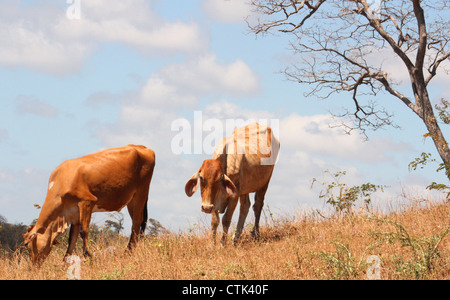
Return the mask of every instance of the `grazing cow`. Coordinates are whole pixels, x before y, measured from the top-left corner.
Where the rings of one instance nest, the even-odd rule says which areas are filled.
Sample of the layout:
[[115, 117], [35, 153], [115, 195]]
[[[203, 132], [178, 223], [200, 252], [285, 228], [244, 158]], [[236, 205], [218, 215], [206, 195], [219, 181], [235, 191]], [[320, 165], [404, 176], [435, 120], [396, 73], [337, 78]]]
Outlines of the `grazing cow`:
[[30, 227], [24, 236], [25, 244], [29, 246], [31, 259], [34, 264], [40, 264], [48, 256], [57, 236], [63, 233], [71, 225], [67, 252], [65, 258], [72, 254], [79, 232], [83, 240], [84, 256], [90, 256], [87, 246], [87, 241], [91, 216], [93, 212], [119, 211], [126, 205], [132, 220], [132, 229], [128, 247], [131, 251], [131, 249], [145, 229], [147, 220], [147, 203], [150, 183], [155, 165], [155, 155], [153, 151], [143, 146], [128, 145], [123, 147], [108, 149], [78, 158], [65, 161], [54, 170], [50, 177], [47, 195], [36, 224]]
[[236, 129], [231, 137], [224, 138], [217, 147], [212, 159], [204, 161], [200, 168], [188, 181], [185, 186], [185, 192], [190, 198], [200, 185], [202, 200], [201, 211], [212, 214], [211, 227], [213, 241], [215, 244], [216, 231], [219, 224], [219, 213], [225, 213], [222, 219], [223, 232], [222, 243], [225, 243], [228, 230], [239, 197], [240, 199], [240, 212], [236, 231], [233, 243], [237, 242], [242, 231], [250, 206], [249, 193], [255, 192], [255, 202], [253, 208], [255, 216], [255, 222], [252, 234], [255, 238], [259, 238], [259, 222], [265, 196], [278, 154], [280, 145], [270, 127], [255, 123]]

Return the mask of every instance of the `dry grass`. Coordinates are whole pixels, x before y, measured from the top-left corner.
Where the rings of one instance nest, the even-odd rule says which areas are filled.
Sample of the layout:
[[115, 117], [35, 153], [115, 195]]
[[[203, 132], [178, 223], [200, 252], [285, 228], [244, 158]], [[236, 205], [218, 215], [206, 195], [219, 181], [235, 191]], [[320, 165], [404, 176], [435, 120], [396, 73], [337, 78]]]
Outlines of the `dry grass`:
[[[94, 258], [82, 261], [80, 265], [80, 279], [259, 279], [367, 279], [367, 271], [370, 266], [366, 261], [370, 255], [376, 255], [380, 260], [380, 279], [450, 279], [450, 235], [448, 231], [450, 224], [450, 203], [437, 203], [427, 202], [420, 205], [414, 205], [386, 215], [362, 212], [351, 215], [325, 218], [315, 214], [295, 218], [295, 220], [276, 221], [273, 225], [261, 228], [261, 239], [257, 241], [252, 240], [247, 229], [239, 244], [235, 247], [231, 245], [213, 247], [207, 233], [166, 234], [157, 238], [147, 238], [139, 243], [136, 249], [130, 254], [124, 251], [127, 242], [126, 238], [117, 238], [113, 241], [92, 243], [90, 250], [97, 253]], [[0, 279], [66, 279], [69, 266], [61, 262], [65, 249], [64, 244], [54, 248], [50, 256], [40, 268], [31, 268], [25, 254], [17, 254], [12, 257], [0, 257]], [[115, 251], [105, 251], [109, 247], [115, 247]], [[208, 232], [205, 228], [199, 232]]]

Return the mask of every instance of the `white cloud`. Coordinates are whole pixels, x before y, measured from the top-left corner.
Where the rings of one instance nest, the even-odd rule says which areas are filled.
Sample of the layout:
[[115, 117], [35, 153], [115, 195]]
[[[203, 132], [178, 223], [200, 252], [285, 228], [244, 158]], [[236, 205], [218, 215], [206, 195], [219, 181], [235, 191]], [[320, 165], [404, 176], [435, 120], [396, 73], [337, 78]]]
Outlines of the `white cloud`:
[[242, 22], [250, 13], [250, 5], [248, 1], [244, 0], [203, 0], [203, 10], [212, 18], [221, 22], [228, 23]]
[[395, 142], [390, 138], [374, 137], [368, 141], [364, 142], [358, 134], [344, 134], [340, 128], [332, 128], [328, 125], [333, 122], [329, 115], [323, 115], [301, 116], [294, 113], [280, 121], [280, 141], [282, 145], [294, 149], [298, 149], [326, 157], [343, 159], [351, 161], [357, 161], [370, 163], [385, 162], [390, 160], [388, 152], [393, 151], [398, 152], [407, 151], [411, 146], [400, 142]]
[[82, 16], [80, 20], [69, 21], [61, 19], [61, 23], [58, 27], [60, 35], [83, 39], [91, 39], [97, 41], [104, 41], [121, 42], [137, 48], [144, 52], [155, 53], [192, 53], [202, 50], [207, 45], [199, 27], [195, 22], [188, 23], [178, 22], [169, 22], [164, 20], [153, 11], [149, 1], [143, 0], [110, 1], [104, 0], [91, 0], [89, 1], [83, 1], [81, 7]]
[[91, 51], [91, 47], [75, 41], [67, 43], [63, 41], [52, 38], [48, 33], [34, 28], [36, 24], [30, 25], [23, 21], [17, 21], [9, 23], [0, 21], [0, 64], [7, 66], [24, 66], [50, 72], [63, 73], [77, 68], [81, 65], [83, 60]]
[[227, 119], [234, 119], [249, 120], [249, 122], [253, 122], [252, 120], [256, 121], [265, 119], [266, 120], [276, 118], [276, 114], [263, 110], [256, 110], [246, 109], [236, 104], [229, 102], [225, 100], [221, 100], [216, 102], [206, 105], [203, 111], [206, 118], [217, 118], [225, 121]]
[[[162, 76], [159, 72], [152, 75], [147, 81], [138, 94], [137, 104], [150, 106], [153, 108], [168, 108], [173, 109], [187, 107], [193, 107], [197, 101], [197, 97], [191, 93], [182, 90], [179, 85], [175, 84], [165, 76]], [[196, 80], [193, 76], [192, 80]]]
[[20, 2], [11, 0], [0, 2], [0, 64], [7, 66], [25, 66], [54, 73], [65, 73], [80, 69], [84, 60], [102, 42], [119, 42], [130, 46], [146, 54], [157, 54], [162, 55], [178, 53], [196, 53], [206, 48], [206, 39], [196, 23], [168, 22], [160, 18], [152, 11], [148, 1], [141, 0], [133, 1], [129, 0], [125, 1], [90, 0], [81, 2], [81, 19], [72, 20], [66, 17], [66, 10], [69, 6], [64, 7], [48, 4], [48, 2], [40, 1], [20, 8]]
[[[387, 46], [379, 51], [375, 51], [367, 55], [366, 60], [369, 64], [381, 69], [382, 71], [387, 73], [390, 79], [396, 84], [406, 87], [409, 94], [410, 92], [410, 77], [407, 69], [403, 61], [398, 56], [393, 53], [391, 48]], [[431, 82], [436, 84], [439, 86], [445, 86], [449, 80], [450, 70], [450, 63], [446, 60], [441, 63], [436, 75]], [[425, 77], [428, 77], [429, 73], [427, 69], [429, 65], [431, 65], [435, 57], [435, 51], [431, 49], [427, 51], [425, 59], [424, 73]], [[407, 54], [411, 61], [415, 62], [415, 52], [411, 52]]]
[[195, 59], [182, 64], [173, 64], [166, 67], [161, 70], [160, 74], [169, 83], [177, 86], [181, 89], [195, 93], [200, 94], [216, 91], [225, 93], [236, 96], [247, 95], [253, 95], [259, 92], [259, 80], [257, 76], [245, 62], [239, 59], [234, 62], [227, 64], [218, 64], [216, 55], [209, 53], [201, 56]]

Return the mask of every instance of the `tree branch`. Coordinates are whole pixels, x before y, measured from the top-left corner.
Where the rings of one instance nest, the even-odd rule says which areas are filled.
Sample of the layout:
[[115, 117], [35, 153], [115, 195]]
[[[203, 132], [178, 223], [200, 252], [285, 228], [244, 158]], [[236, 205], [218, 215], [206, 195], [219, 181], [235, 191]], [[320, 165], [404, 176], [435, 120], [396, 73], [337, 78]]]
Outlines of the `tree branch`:
[[364, 9], [360, 11], [360, 14], [366, 17], [370, 24], [391, 47], [396, 54], [400, 57], [406, 66], [409, 72], [412, 73], [414, 69], [414, 65], [406, 54], [399, 46], [389, 34], [384, 29], [380, 20], [372, 17], [366, 13], [370, 8], [365, 0], [361, 0], [361, 3], [364, 7]]
[[[276, 1], [276, 0], [267, 1], [259, 0], [252, 0], [251, 5], [256, 8], [256, 11], [267, 15], [273, 15], [278, 13], [282, 13], [284, 17], [272, 22], [260, 23], [251, 29], [257, 34], [266, 32], [273, 28], [288, 25], [292, 28], [290, 30], [284, 29], [279, 30], [282, 32], [292, 32], [301, 27], [309, 18], [313, 16], [320, 7], [327, 0], [318, 0], [316, 4], [314, 4], [315, 0], [304, 0], [300, 1], [293, 0], [289, 1], [281, 0]], [[287, 22], [291, 16], [296, 15], [308, 9], [306, 13], [297, 24], [291, 22]], [[292, 9], [292, 12], [287, 10]]]
[[376, 73], [378, 74], [374, 74], [374, 79], [375, 78], [380, 82], [382, 83], [386, 90], [387, 91], [391, 94], [399, 99], [421, 118], [422, 115], [422, 109], [413, 103], [412, 103], [410, 99], [404, 95], [393, 88], [389, 82], [387, 78], [387, 74], [385, 73]]
[[428, 69], [430, 75], [426, 78], [425, 83], [427, 87], [429, 83], [433, 77], [437, 74], [437, 70], [440, 64], [447, 59], [449, 59], [450, 57], [450, 52], [440, 57], [442, 58], [437, 59], [432, 63]]

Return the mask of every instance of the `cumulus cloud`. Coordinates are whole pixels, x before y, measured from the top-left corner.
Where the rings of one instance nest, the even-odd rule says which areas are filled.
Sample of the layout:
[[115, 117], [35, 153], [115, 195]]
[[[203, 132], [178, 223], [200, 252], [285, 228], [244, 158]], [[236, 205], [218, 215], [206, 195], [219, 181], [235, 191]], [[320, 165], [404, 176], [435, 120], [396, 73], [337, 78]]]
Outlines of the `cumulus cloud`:
[[240, 59], [228, 64], [222, 64], [218, 62], [215, 54], [209, 53], [187, 62], [180, 64], [172, 64], [162, 69], [159, 73], [169, 84], [178, 86], [181, 89], [197, 94], [202, 94], [214, 91], [222, 92], [232, 96], [253, 95], [259, 92], [259, 81], [258, 77], [245, 62]]
[[256, 121], [261, 120], [261, 122], [265, 120], [275, 119], [277, 117], [274, 113], [264, 110], [258, 110], [246, 109], [234, 103], [222, 99], [222, 100], [206, 105], [203, 111], [206, 118], [215, 118], [223, 120], [230, 119], [240, 119], [249, 123]]
[[346, 134], [339, 128], [331, 128], [330, 125], [333, 121], [329, 115], [320, 115], [302, 116], [294, 113], [280, 121], [280, 140], [282, 144], [293, 149], [298, 149], [326, 157], [343, 159], [351, 161], [357, 161], [371, 163], [376, 163], [382, 161], [389, 161], [388, 152], [393, 151], [398, 152], [407, 151], [411, 146], [401, 142], [397, 142], [388, 137], [384, 138], [375, 136], [367, 142], [363, 142], [358, 134]]
[[213, 19], [217, 20], [221, 22], [228, 23], [242, 22], [250, 13], [250, 6], [249, 1], [237, 0], [203, 0], [203, 10]]
[[65, 73], [80, 69], [84, 61], [101, 42], [121, 42], [149, 55], [155, 54], [196, 53], [206, 47], [206, 40], [197, 23], [171, 22], [163, 20], [154, 13], [148, 1], [142, 0], [110, 1], [100, 0], [80, 1], [80, 19], [71, 19], [66, 17], [66, 11], [70, 6], [52, 5], [45, 1], [38, 1], [23, 7], [16, 1], [9, 0], [0, 2], [0, 64], [7, 66], [24, 66], [54, 73]]
[[[404, 63], [397, 55], [393, 55], [391, 47], [386, 46], [380, 50], [367, 55], [366, 60], [368, 64], [379, 68], [388, 74], [389, 78], [396, 84], [406, 87], [409, 94], [410, 84], [410, 77], [407, 69]], [[445, 86], [449, 79], [450, 69], [450, 62], [446, 60], [441, 63], [441, 64], [435, 76], [431, 82], [435, 83], [439, 86]], [[424, 73], [426, 78], [429, 74], [427, 70], [428, 66], [432, 64], [436, 55], [436, 51], [433, 49], [428, 49], [425, 61]], [[415, 52], [411, 52], [407, 54], [411, 61], [415, 61]]]

